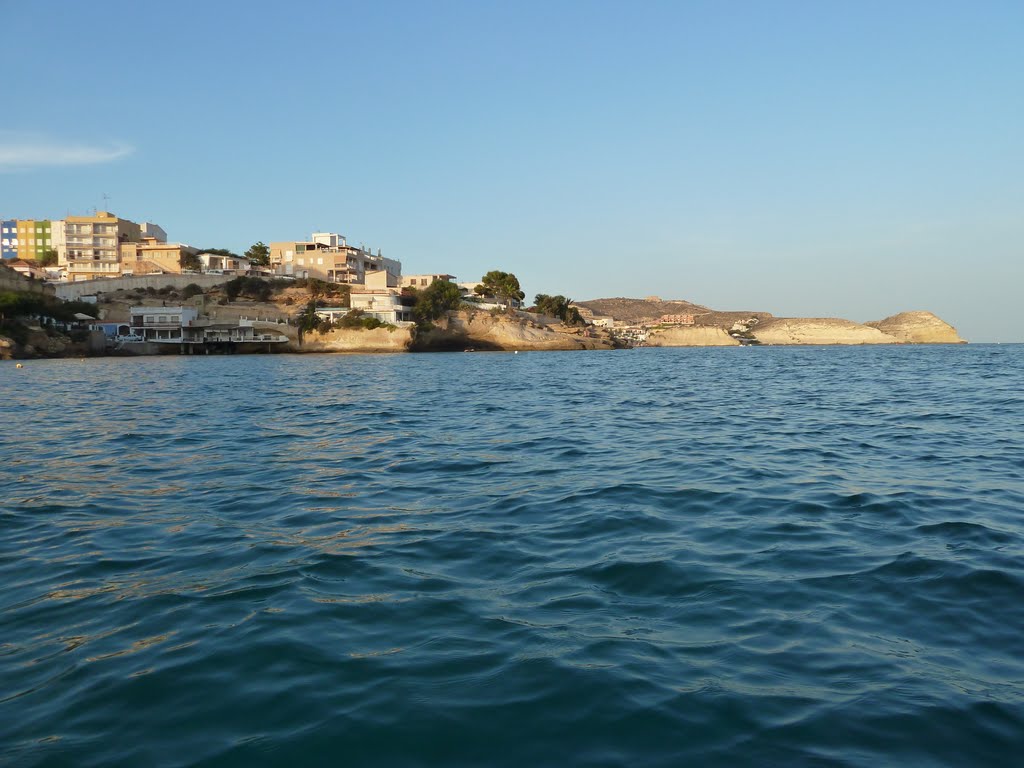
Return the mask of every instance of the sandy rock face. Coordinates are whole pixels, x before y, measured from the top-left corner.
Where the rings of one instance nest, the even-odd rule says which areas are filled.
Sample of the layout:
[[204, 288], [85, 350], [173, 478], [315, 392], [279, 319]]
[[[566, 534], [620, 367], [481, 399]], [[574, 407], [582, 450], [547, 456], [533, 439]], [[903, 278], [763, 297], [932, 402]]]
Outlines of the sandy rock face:
[[372, 330], [362, 329], [334, 329], [325, 334], [306, 334], [300, 347], [293, 342], [288, 345], [290, 351], [309, 352], [348, 352], [357, 353], [402, 352], [408, 351], [412, 338], [411, 330], [407, 328], [391, 329], [377, 328]]
[[691, 327], [668, 328], [651, 331], [648, 335], [645, 344], [651, 347], [672, 347], [693, 346], [697, 347], [718, 346], [739, 346], [740, 342], [728, 334], [723, 328], [708, 326], [689, 326]]
[[611, 346], [604, 340], [585, 337], [574, 332], [559, 332], [517, 315], [494, 315], [484, 312], [456, 312], [437, 322], [435, 329], [418, 337], [416, 346], [420, 349], [442, 349], [473, 348], [479, 350], [499, 350], [510, 351], [607, 349]]
[[821, 345], [847, 344], [851, 345], [868, 344], [888, 344], [897, 343], [897, 339], [876, 328], [837, 318], [773, 318], [755, 326], [752, 330], [754, 337], [763, 344], [782, 345], [816, 344]]
[[911, 311], [897, 314], [878, 321], [867, 322], [865, 325], [875, 328], [903, 343], [966, 343], [958, 334], [955, 328], [945, 322], [932, 313], [925, 311]]

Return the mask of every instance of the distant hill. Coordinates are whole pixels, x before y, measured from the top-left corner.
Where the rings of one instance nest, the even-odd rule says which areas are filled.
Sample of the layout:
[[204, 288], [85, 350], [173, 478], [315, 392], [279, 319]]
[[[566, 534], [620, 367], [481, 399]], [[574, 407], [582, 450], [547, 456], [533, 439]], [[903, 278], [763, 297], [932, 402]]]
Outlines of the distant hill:
[[657, 297], [642, 299], [620, 298], [606, 298], [574, 302], [577, 306], [590, 311], [596, 316], [610, 316], [616, 320], [632, 324], [647, 320], [652, 321], [668, 314], [693, 314], [696, 325], [702, 325], [729, 328], [736, 322], [754, 317], [765, 320], [772, 317], [771, 313], [759, 311], [719, 311], [683, 300], [663, 300]]

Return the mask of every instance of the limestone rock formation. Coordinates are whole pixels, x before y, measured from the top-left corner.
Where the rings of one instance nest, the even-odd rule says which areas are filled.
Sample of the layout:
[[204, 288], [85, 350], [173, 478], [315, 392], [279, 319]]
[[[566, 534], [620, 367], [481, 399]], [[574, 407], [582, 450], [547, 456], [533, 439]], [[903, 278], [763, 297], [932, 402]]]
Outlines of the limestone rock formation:
[[966, 343], [958, 334], [955, 328], [945, 322], [931, 312], [923, 311], [911, 311], [899, 313], [879, 321], [868, 322], [865, 325], [875, 328], [903, 343]]
[[507, 315], [476, 311], [451, 313], [437, 322], [434, 330], [418, 334], [413, 348], [419, 351], [450, 349], [500, 350], [509, 351], [602, 349], [609, 349], [613, 346], [607, 340], [584, 336], [579, 329], [570, 329], [559, 326], [555, 329], [547, 327], [524, 315], [516, 314]]
[[408, 351], [412, 340], [411, 330], [407, 328], [388, 329], [386, 328], [360, 329], [333, 329], [325, 334], [309, 333], [305, 335], [301, 346], [294, 343], [288, 343], [289, 351], [304, 352], [341, 352], [360, 353], [403, 352]]
[[740, 342], [728, 334], [723, 328], [711, 326], [685, 326], [671, 328], [657, 329], [648, 333], [645, 345], [651, 347], [672, 347], [693, 346], [697, 347], [718, 346], [738, 346]]
[[787, 345], [886, 344], [897, 343], [897, 339], [876, 328], [837, 318], [773, 318], [761, 322], [752, 329], [753, 336], [762, 344]]

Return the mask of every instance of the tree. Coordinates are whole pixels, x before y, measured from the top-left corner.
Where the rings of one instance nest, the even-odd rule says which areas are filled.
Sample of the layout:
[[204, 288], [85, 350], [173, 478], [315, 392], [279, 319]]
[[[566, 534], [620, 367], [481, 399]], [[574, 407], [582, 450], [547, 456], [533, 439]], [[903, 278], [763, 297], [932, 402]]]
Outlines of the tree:
[[245, 257], [249, 259], [252, 264], [262, 266], [269, 266], [269, 247], [260, 240], [249, 248], [245, 253]]
[[219, 248], [204, 248], [199, 250], [199, 253], [207, 253], [235, 258], [240, 258], [237, 254], [227, 249]]
[[503, 302], [507, 307], [511, 307], [513, 301], [521, 301], [526, 295], [521, 289], [519, 282], [515, 274], [494, 270], [484, 274], [480, 284], [475, 288], [475, 292], [482, 295], [493, 295]]
[[322, 320], [317, 313], [317, 308], [315, 300], [310, 300], [301, 314], [297, 317], [297, 329], [298, 341], [301, 346], [304, 335], [309, 332], [319, 330]]
[[59, 256], [57, 251], [53, 249], [48, 249], [43, 252], [39, 260], [39, 264], [44, 267], [49, 266], [53, 266], [57, 264], [59, 259]]
[[424, 289], [415, 293], [414, 298], [413, 316], [419, 324], [424, 325], [441, 317], [446, 311], [458, 309], [462, 301], [461, 292], [456, 284], [443, 280], [436, 280]]
[[179, 257], [179, 261], [180, 267], [184, 270], [188, 270], [198, 272], [202, 270], [202, 263], [198, 256], [198, 254], [186, 251], [182, 251]]
[[538, 294], [535, 298], [534, 311], [555, 317], [570, 326], [581, 326], [586, 324], [578, 309], [572, 305], [573, 301], [561, 295], [554, 295]]

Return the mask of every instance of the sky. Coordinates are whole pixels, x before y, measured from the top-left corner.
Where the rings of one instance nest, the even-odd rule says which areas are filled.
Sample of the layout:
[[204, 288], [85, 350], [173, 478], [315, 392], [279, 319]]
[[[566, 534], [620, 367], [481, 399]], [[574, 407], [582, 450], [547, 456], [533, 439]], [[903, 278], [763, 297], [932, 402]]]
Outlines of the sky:
[[1020, 310], [1024, 270], [1024, 2], [888, 0], [524, 1], [243, 2], [179, 0], [169, 3], [0, 0], [0, 217], [55, 218], [106, 208], [127, 219], [158, 222], [173, 241], [243, 251], [254, 242], [303, 239], [314, 231], [333, 231], [402, 262], [404, 273], [447, 272], [470, 281], [493, 269], [515, 272], [527, 294], [562, 294], [575, 299], [658, 295], [725, 309], [867, 321], [907, 310], [932, 310], [973, 342], [1024, 342]]

